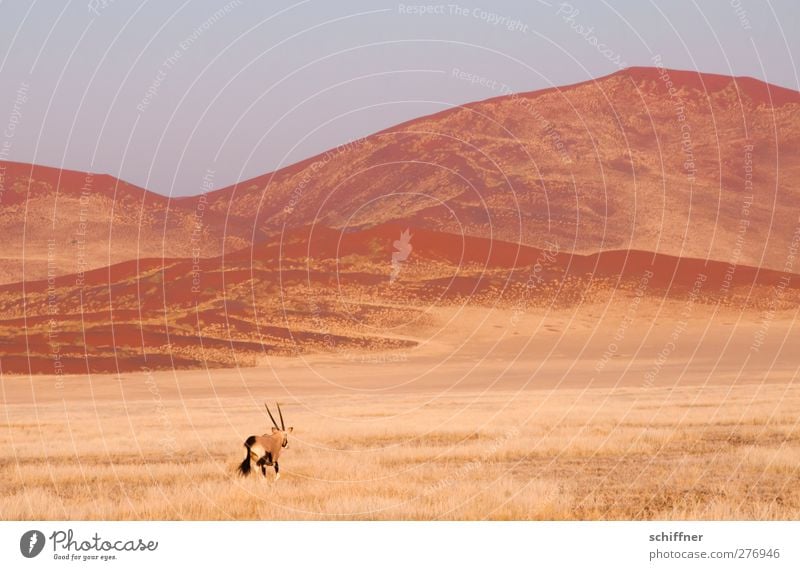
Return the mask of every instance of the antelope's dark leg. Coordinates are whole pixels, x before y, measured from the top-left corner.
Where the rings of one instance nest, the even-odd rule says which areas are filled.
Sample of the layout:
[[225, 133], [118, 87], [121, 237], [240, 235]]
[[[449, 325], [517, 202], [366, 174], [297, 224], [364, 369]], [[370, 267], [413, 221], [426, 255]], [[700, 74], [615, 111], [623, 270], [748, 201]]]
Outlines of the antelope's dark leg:
[[279, 468], [279, 465], [277, 461], [275, 463], [274, 461], [275, 478], [276, 482], [280, 477]]

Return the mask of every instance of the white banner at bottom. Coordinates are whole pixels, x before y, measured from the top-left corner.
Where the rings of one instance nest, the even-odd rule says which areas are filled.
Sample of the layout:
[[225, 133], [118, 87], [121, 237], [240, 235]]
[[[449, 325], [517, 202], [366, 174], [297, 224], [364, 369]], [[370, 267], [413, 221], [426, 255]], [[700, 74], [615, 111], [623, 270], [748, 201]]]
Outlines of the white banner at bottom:
[[567, 567], [638, 569], [696, 568], [701, 569], [800, 569], [800, 522], [270, 522], [60, 522], [0, 522], [0, 568], [66, 568], [125, 569], [183, 567], [192, 564], [202, 568], [258, 567], [290, 569], [306, 568], [392, 570], [456, 568], [460, 570], [496, 568], [525, 569]]

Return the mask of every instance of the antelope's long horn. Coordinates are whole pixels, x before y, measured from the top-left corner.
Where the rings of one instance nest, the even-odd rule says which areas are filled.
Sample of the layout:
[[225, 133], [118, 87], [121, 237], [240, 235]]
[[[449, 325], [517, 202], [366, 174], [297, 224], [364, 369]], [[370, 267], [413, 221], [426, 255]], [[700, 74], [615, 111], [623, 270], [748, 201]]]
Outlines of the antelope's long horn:
[[278, 408], [279, 415], [281, 422], [281, 429], [285, 431], [285, 425], [281, 410], [279, 403], [276, 402], [277, 410]]
[[268, 413], [270, 418], [277, 429], [280, 429], [277, 423], [272, 415], [270, 410], [269, 409], [267, 404], [265, 402], [265, 407]]

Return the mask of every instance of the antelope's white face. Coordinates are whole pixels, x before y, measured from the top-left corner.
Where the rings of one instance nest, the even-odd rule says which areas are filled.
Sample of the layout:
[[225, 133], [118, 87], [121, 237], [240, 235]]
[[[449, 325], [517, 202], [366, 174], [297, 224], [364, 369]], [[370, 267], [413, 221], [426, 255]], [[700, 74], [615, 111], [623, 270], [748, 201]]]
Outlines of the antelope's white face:
[[273, 437], [278, 432], [282, 433], [281, 448], [288, 448], [288, 433], [293, 432], [293, 427], [286, 428], [281, 409], [279, 404], [276, 405], [280, 419], [280, 427], [273, 416], [267, 404], [265, 402], [265, 407], [273, 424], [272, 431]]
[[286, 428], [285, 430], [278, 429], [277, 427], [273, 427], [272, 430], [273, 437], [277, 433], [282, 434], [282, 438], [281, 447], [284, 448], [288, 448], [288, 434], [293, 431], [293, 427]]

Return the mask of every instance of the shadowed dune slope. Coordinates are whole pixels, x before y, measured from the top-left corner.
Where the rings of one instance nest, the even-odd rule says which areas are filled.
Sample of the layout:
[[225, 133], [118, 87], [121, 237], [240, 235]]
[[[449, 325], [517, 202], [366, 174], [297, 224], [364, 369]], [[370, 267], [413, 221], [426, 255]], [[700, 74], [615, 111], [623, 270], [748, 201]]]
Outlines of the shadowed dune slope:
[[637, 251], [610, 251], [588, 255], [564, 253], [555, 242], [549, 250], [410, 227], [412, 250], [404, 260], [392, 262], [396, 239], [405, 228], [391, 224], [353, 232], [320, 227], [296, 228], [275, 240], [225, 256], [199, 260], [176, 258], [126, 261], [106, 268], [44, 280], [0, 286], [0, 365], [5, 374], [113, 372], [142, 369], [252, 366], [266, 355], [294, 355], [335, 351], [351, 354], [414, 348], [438, 323], [435, 309], [464, 306], [522, 310], [575, 308], [582, 304], [620, 302], [638, 295], [659, 302], [689, 299], [742, 311], [781, 310], [798, 304], [800, 283], [795, 276], [775, 271]]

